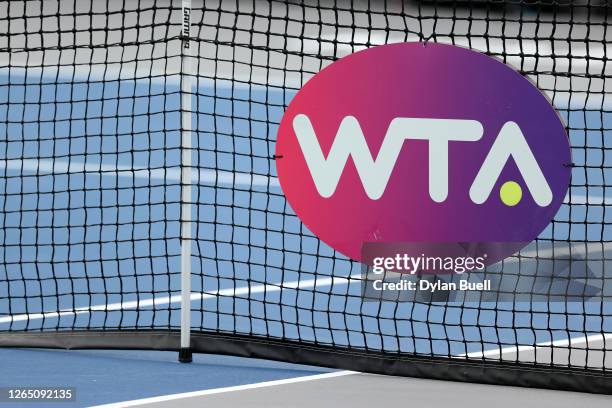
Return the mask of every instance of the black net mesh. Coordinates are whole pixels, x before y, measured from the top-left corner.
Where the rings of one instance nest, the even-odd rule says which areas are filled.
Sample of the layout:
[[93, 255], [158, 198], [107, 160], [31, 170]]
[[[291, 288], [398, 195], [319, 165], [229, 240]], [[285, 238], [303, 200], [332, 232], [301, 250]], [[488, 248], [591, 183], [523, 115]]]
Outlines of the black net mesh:
[[[425, 41], [457, 44], [495, 56], [523, 73], [548, 95], [567, 125], [574, 162], [570, 192], [556, 218], [529, 249], [503, 264], [494, 274], [517, 278], [524, 262], [554, 260], [556, 244], [589, 263], [590, 277], [605, 287], [611, 231], [607, 192], [611, 174], [607, 134], [612, 128], [608, 51], [610, 40], [607, 2], [399, 1], [272, 1], [208, 0], [192, 4], [192, 41], [193, 211], [192, 332], [237, 335], [255, 340], [273, 339], [293, 344], [327, 346], [342, 351], [366, 351], [382, 355], [501, 360], [609, 373], [612, 343], [612, 307], [601, 290], [575, 301], [537, 302], [524, 298], [493, 302], [362, 301], [360, 267], [323, 244], [302, 225], [285, 200], [276, 177], [274, 153], [277, 130], [286, 105], [307, 80], [336, 59], [370, 46], [405, 41]], [[0, 331], [5, 334], [24, 331], [178, 329], [180, 316], [181, 2], [128, 0], [102, 2], [4, 1], [0, 7], [0, 99]], [[530, 280], [524, 292], [529, 295], [535, 280]]]
[[0, 330], [31, 330], [178, 327], [172, 316], [180, 307], [168, 299], [179, 291], [180, 164], [180, 27], [172, 20], [180, 14], [167, 2], [103, 2], [7, 1], [0, 4], [1, 33], [0, 38], [0, 264]]
[[[197, 252], [200, 301], [195, 305], [201, 331], [215, 331], [333, 346], [338, 348], [441, 357], [462, 356], [606, 370], [609, 364], [610, 305], [600, 291], [585, 299], [549, 303], [530, 300], [538, 275], [554, 267], [546, 264], [562, 254], [585, 261], [600, 283], [608, 280], [605, 274], [610, 227], [606, 211], [608, 170], [606, 133], [612, 124], [606, 92], [610, 90], [610, 70], [605, 59], [609, 41], [606, 4], [567, 5], [509, 2], [318, 1], [297, 4], [278, 1], [212, 1], [205, 4], [203, 14], [194, 14], [195, 38], [198, 44], [197, 129], [197, 166], [215, 177], [214, 186], [198, 186]], [[490, 271], [506, 279], [502, 290], [527, 295], [496, 302], [362, 302], [359, 265], [351, 262], [315, 238], [296, 217], [280, 191], [274, 163], [275, 139], [284, 109], [305, 82], [334, 60], [367, 47], [403, 41], [443, 42], [468, 47], [495, 56], [522, 72], [547, 94], [566, 122], [571, 141], [574, 164], [570, 193], [550, 227], [527, 250]], [[537, 260], [539, 264], [528, 283], [520, 282], [526, 263]], [[584, 277], [584, 264], [573, 266], [573, 273]]]

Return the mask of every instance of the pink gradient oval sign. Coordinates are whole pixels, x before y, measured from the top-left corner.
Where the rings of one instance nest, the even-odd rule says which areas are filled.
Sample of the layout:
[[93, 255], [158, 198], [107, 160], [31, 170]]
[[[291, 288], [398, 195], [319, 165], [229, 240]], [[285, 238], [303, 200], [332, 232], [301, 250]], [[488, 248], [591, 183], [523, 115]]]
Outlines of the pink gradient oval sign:
[[[353, 54], [334, 62], [307, 82], [290, 103], [280, 125], [276, 149], [278, 174], [283, 191], [296, 214], [313, 233], [336, 250], [354, 260], [360, 260], [362, 245], [373, 242], [529, 242], [539, 235], [558, 211], [569, 186], [571, 157], [567, 134], [558, 115], [545, 96], [528, 80], [502, 62], [477, 52], [451, 45], [414, 43], [402, 43], [376, 47]], [[500, 259], [516, 251], [516, 247], [507, 250]]]

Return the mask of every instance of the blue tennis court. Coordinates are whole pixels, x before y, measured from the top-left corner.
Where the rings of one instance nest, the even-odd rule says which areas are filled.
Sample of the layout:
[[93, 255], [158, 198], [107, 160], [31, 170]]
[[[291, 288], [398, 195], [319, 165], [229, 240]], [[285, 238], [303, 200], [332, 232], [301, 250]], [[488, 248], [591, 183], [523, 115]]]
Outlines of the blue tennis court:
[[[612, 193], [612, 121], [609, 7], [606, 1], [370, 1], [197, 0], [11, 1], [0, 3], [0, 145], [0, 361], [0, 405], [8, 387], [74, 386], [78, 397], [64, 406], [118, 403], [107, 408], [130, 406], [264, 406], [324, 406], [337, 399], [353, 407], [412, 402], [419, 392], [429, 398], [420, 404], [527, 405], [537, 398], [540, 404], [584, 404], [584, 393], [609, 394], [612, 347]], [[450, 49], [465, 48], [497, 59], [517, 70], [547, 96], [567, 127], [572, 153], [571, 165], [558, 121], [543, 103], [556, 132], [560, 157], [535, 152], [547, 162], [572, 166], [569, 192], [555, 217], [536, 240], [518, 253], [465, 278], [471, 282], [492, 281], [491, 292], [390, 295], [372, 299], [363, 293], [368, 269], [333, 250], [306, 228], [286, 200], [277, 176], [276, 142], [282, 117], [301, 88], [334, 62], [364, 49], [405, 42]], [[472, 93], [477, 87], [493, 94], [504, 115], [527, 109], [502, 91], [514, 89], [491, 70], [489, 83], [476, 74], [476, 65], [464, 65], [399, 55], [371, 63], [373, 71], [357, 71], [351, 81], [371, 81], [362, 89], [346, 81], [346, 89], [331, 81], [312, 100], [312, 108], [335, 110], [334, 102], [363, 97], [365, 110], [380, 98], [398, 104], [403, 77], [420, 63], [410, 81], [424, 92], [411, 100], [430, 119], [462, 118], [462, 99], [475, 111], [491, 102]], [[449, 99], [436, 78], [447, 71], [460, 88]], [[521, 184], [516, 182], [505, 200], [500, 184], [500, 202], [511, 207], [521, 201]], [[526, 174], [517, 161], [528, 156], [519, 139], [512, 155], [520, 175]], [[393, 82], [376, 82], [386, 66], [395, 68]], [[466, 397], [447, 380], [476, 383], [464, 386]], [[585, 405], [610, 404], [595, 394]], [[513, 386], [544, 388], [541, 396]], [[473, 85], [462, 84], [462, 72], [472, 73]], [[523, 176], [532, 197], [538, 184]], [[552, 398], [549, 390], [576, 391]], [[486, 224], [470, 206], [477, 227]], [[486, 57], [466, 51], [466, 61]], [[449, 114], [435, 113], [447, 101]]]
[[[0, 75], [0, 131], [7, 138], [0, 142], [1, 166], [0, 190], [3, 279], [0, 283], [0, 330], [128, 328], [179, 328], [180, 320], [180, 98], [178, 78], [96, 81], [91, 78], [63, 77], [61, 72], [13, 69]], [[456, 307], [410, 302], [361, 302], [358, 265], [340, 257], [309, 233], [286, 204], [276, 178], [273, 160], [276, 126], [294, 92], [276, 88], [228, 86], [222, 82], [200, 80], [192, 103], [197, 114], [193, 114], [194, 216], [192, 323], [194, 329], [269, 336], [367, 348], [438, 355], [480, 353], [515, 345], [529, 346], [612, 332], [612, 322], [601, 318], [612, 306], [601, 302], [550, 303], [504, 302], [486, 304], [466, 303]], [[571, 191], [556, 218], [557, 222], [545, 230], [540, 238], [597, 243], [611, 238], [605, 207], [609, 200], [604, 186], [611, 169], [600, 167], [607, 158], [597, 153], [608, 147], [595, 129], [612, 128], [612, 116], [609, 112], [568, 110], [568, 106], [557, 106], [569, 128], [575, 166]]]

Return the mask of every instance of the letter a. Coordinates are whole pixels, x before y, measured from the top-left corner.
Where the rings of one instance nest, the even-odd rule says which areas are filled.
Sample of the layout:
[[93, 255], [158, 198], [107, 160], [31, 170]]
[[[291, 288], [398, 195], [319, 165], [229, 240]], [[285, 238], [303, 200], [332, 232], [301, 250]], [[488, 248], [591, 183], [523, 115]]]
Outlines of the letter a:
[[510, 121], [505, 123], [479, 171], [469, 191], [469, 196], [474, 203], [481, 204], [487, 200], [509, 158], [513, 158], [535, 202], [541, 207], [546, 207], [552, 202], [553, 194], [520, 128], [515, 122]]

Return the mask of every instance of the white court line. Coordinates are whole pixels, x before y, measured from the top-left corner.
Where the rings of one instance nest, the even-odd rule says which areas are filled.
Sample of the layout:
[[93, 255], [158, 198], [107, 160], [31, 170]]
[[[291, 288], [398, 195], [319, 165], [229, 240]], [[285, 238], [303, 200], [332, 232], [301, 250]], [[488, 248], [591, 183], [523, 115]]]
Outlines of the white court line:
[[[177, 163], [176, 167], [150, 169], [143, 167], [136, 167], [104, 164], [100, 163], [88, 163], [59, 160], [13, 159], [0, 160], [0, 169], [31, 173], [37, 175], [65, 175], [73, 173], [95, 173], [102, 176], [110, 176], [134, 178], [141, 178], [160, 181], [168, 181], [180, 183], [181, 171]], [[194, 181], [199, 184], [210, 185], [239, 186], [281, 187], [276, 177], [253, 174], [249, 173], [206, 169], [194, 169]]]
[[483, 357], [500, 356], [504, 354], [525, 352], [526, 351], [536, 351], [540, 348], [553, 347], [566, 347], [571, 346], [573, 351], [582, 350], [574, 346], [581, 345], [585, 345], [602, 342], [602, 344], [608, 341], [612, 341], [612, 333], [600, 333], [587, 336], [574, 338], [573, 337], [537, 343], [533, 346], [529, 345], [513, 346], [509, 346], [498, 349], [494, 349], [481, 351], [471, 352], [466, 354], [462, 354], [458, 356], [452, 356], [455, 358], [474, 358]]
[[101, 405], [90, 407], [91, 408], [119, 408], [137, 406], [167, 401], [225, 393], [283, 385], [320, 380], [356, 374], [358, 372], [348, 371], [339, 371], [328, 373], [271, 381], [235, 386], [182, 393], [154, 397]]
[[[21, 321], [27, 321], [90, 313], [91, 312], [103, 312], [145, 308], [162, 305], [180, 303], [181, 299], [180, 295], [163, 296], [142, 300], [138, 300], [97, 305], [39, 313], [13, 315], [0, 317], [0, 324], [11, 323]], [[332, 286], [336, 284], [345, 284], [351, 278], [356, 278], [356, 276], [352, 276], [348, 278], [342, 277], [333, 277], [319, 278], [286, 282], [282, 282], [278, 284], [269, 284], [236, 288], [230, 288], [219, 290], [213, 292], [195, 293], [191, 293], [191, 301], [205, 300], [219, 296], [223, 296], [232, 297], [251, 294], [280, 291], [284, 289], [294, 289], [315, 288], [318, 286]]]

